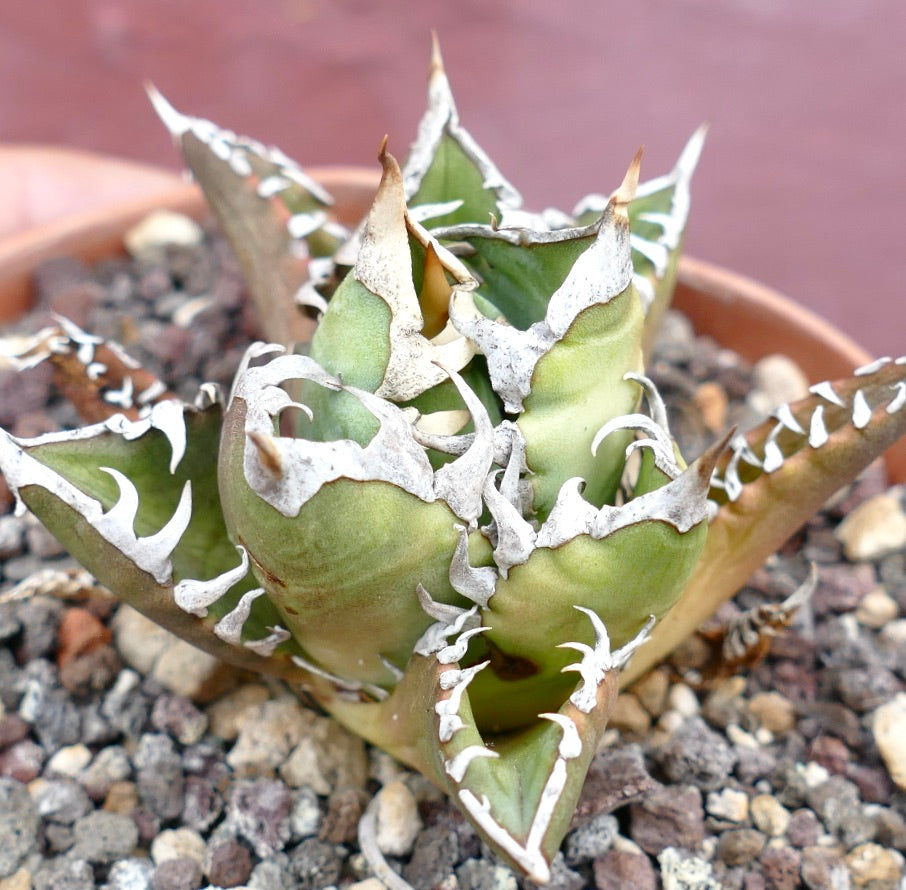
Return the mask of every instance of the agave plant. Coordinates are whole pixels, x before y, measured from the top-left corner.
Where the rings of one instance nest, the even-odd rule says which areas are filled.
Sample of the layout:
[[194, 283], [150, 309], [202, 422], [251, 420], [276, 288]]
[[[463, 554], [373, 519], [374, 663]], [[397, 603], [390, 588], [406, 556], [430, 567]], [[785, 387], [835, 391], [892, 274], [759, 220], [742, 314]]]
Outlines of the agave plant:
[[[658, 320], [670, 299], [703, 132], [695, 133], [671, 173], [639, 186], [637, 157], [611, 197], [590, 196], [573, 212], [526, 213], [516, 192], [460, 123], [446, 76], [435, 50], [426, 113], [404, 168], [382, 147], [382, 179], [369, 214], [352, 234], [336, 224], [330, 197], [283, 154], [174, 110], [156, 91], [151, 95], [237, 250], [270, 342], [252, 344], [225, 401], [208, 385], [189, 406], [139, 374], [120, 350], [65, 322], [43, 333], [20, 358], [22, 366], [48, 359], [83, 377], [100, 413], [83, 429], [26, 440], [0, 436], [0, 466], [13, 492], [105, 586], [159, 623], [234, 665], [282, 677], [312, 695], [343, 724], [423, 773], [449, 794], [492, 848], [538, 883], [546, 881], [619, 687], [663, 657], [740, 586], [751, 571], [831, 495], [906, 431], [906, 359], [882, 360], [843, 382], [823, 384], [746, 435], [731, 432], [687, 466], [671, 436], [665, 408], [643, 365]], [[292, 341], [307, 336], [306, 312], [321, 316], [306, 353]]]

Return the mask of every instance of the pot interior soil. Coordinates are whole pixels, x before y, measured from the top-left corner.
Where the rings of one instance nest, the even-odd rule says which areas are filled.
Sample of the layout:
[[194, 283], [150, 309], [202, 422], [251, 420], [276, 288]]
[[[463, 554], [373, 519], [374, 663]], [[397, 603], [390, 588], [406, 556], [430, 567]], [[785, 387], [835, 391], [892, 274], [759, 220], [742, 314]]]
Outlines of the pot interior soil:
[[[380, 816], [391, 863], [413, 886], [478, 888], [531, 886], [497, 868], [453, 806], [421, 779], [302, 706], [285, 688], [253, 678], [226, 679], [203, 656], [167, 656], [169, 643], [91, 586], [40, 527], [12, 513], [11, 500], [0, 487], [0, 815], [0, 878], [13, 874], [44, 888], [75, 872], [83, 887], [121, 886], [128, 873], [148, 886], [346, 887], [367, 877], [355, 836], [359, 817], [378, 788], [393, 789], [402, 816]], [[903, 615], [906, 610], [906, 551], [857, 562], [847, 560], [834, 530], [843, 515], [886, 490], [883, 469], [876, 467], [806, 527], [751, 580], [720, 617], [788, 595], [816, 562], [821, 583], [810, 605], [775, 641], [766, 659], [746, 675], [698, 685], [708, 639], [699, 637], [622, 696], [604, 746], [597, 756], [554, 879], [562, 888], [656, 887], [693, 872], [703, 876], [699, 886], [756, 887], [832, 886], [845, 873], [862, 885], [897, 886], [906, 848], [906, 794], [894, 784], [882, 758], [875, 715], [906, 690]], [[201, 247], [169, 247], [154, 261], [105, 260], [92, 269], [72, 257], [45, 262], [33, 277], [39, 312], [62, 311], [100, 335], [118, 340], [187, 398], [204, 379], [229, 383], [245, 345], [256, 333], [234, 262], [224, 244], [210, 233]], [[695, 338], [681, 315], [670, 315], [651, 366], [685, 454], [695, 455], [726, 423], [750, 419], [760, 396], [750, 364], [705, 338]], [[25, 436], [77, 422], [40, 366], [22, 378], [0, 377], [0, 421]]]

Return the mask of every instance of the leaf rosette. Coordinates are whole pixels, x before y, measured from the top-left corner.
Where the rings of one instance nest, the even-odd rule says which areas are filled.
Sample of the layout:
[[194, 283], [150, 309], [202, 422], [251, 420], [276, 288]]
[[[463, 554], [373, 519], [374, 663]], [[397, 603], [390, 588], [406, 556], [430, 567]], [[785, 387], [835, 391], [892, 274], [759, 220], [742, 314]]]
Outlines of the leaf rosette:
[[[271, 342], [250, 346], [225, 405], [208, 386], [187, 406], [134, 369], [123, 352], [67, 322], [43, 332], [17, 360], [23, 369], [45, 358], [88, 382], [100, 423], [27, 441], [0, 432], [0, 466], [12, 490], [101, 582], [152, 618], [227, 661], [301, 685], [344, 724], [427, 775], [456, 801], [490, 845], [537, 881], [546, 881], [621, 683], [653, 664], [705, 619], [821, 502], [905, 432], [906, 360], [882, 360], [838, 384], [825, 383], [748, 434], [728, 435], [687, 466], [670, 434], [666, 409], [643, 364], [672, 292], [703, 131], [695, 133], [670, 174], [640, 185], [638, 156], [613, 194], [585, 198], [573, 212], [527, 213], [517, 193], [461, 124], [438, 54], [434, 55], [428, 108], [404, 168], [382, 147], [382, 177], [371, 211], [351, 235], [335, 223], [329, 197], [284, 154], [180, 113], [151, 94], [231, 238]], [[309, 328], [299, 304], [321, 313], [314, 336], [303, 352], [292, 343]]]

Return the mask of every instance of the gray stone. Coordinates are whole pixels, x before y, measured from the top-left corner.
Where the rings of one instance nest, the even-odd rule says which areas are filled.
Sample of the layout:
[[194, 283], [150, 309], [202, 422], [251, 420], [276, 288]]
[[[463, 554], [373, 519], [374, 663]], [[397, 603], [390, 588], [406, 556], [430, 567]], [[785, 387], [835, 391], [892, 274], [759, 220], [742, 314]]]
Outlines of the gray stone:
[[44, 824], [44, 837], [48, 853], [64, 853], [71, 849], [74, 843], [74, 830], [72, 825], [67, 825], [51, 822]]
[[65, 779], [51, 779], [38, 782], [31, 789], [39, 814], [46, 820], [67, 824], [73, 823], [92, 809], [91, 801], [83, 788], [73, 780]]
[[[49, 753], [80, 741], [81, 720], [79, 711], [66, 690], [34, 677], [27, 681], [19, 709], [20, 716], [32, 725], [42, 747]], [[32, 662], [29, 668], [36, 663]]]
[[183, 857], [168, 860], [159, 864], [153, 871], [152, 890], [195, 890], [201, 885], [203, 876], [201, 865], [194, 859], [187, 857]]
[[33, 877], [33, 890], [94, 890], [95, 886], [94, 874], [90, 864], [83, 859], [64, 857], [59, 857], [44, 862]]
[[877, 664], [873, 664], [863, 668], [855, 667], [842, 670], [837, 678], [836, 686], [844, 703], [858, 713], [864, 713], [887, 703], [903, 692], [904, 685], [892, 672]]
[[0, 603], [0, 643], [5, 643], [20, 632], [21, 625], [13, 603]]
[[291, 795], [289, 789], [280, 781], [268, 779], [240, 781], [234, 786], [227, 805], [227, 823], [230, 829], [249, 842], [258, 856], [264, 858], [282, 849], [290, 838], [290, 823]]
[[479, 859], [469, 858], [456, 869], [456, 876], [460, 890], [517, 890], [517, 883], [516, 878], [512, 871], [507, 867], [486, 859]]
[[858, 789], [853, 783], [841, 776], [832, 776], [824, 782], [809, 790], [807, 797], [808, 803], [824, 824], [827, 830], [838, 837], [848, 849], [874, 838], [875, 824], [863, 810]]
[[136, 848], [139, 838], [138, 829], [130, 817], [106, 811], [94, 811], [76, 822], [74, 827], [75, 839], [72, 856], [96, 863], [111, 863], [131, 855]]
[[[289, 855], [290, 871], [296, 882], [294, 890], [322, 890], [337, 881], [342, 871], [343, 859], [337, 847], [314, 838], [309, 838], [302, 841]], [[428, 887], [432, 885], [416, 885]]]
[[36, 806], [24, 785], [11, 778], [0, 778], [0, 878], [5, 878], [13, 874], [24, 860], [37, 847], [37, 833], [40, 821]]
[[425, 829], [418, 837], [410, 861], [403, 869], [403, 878], [416, 887], [434, 887], [451, 874], [459, 857], [459, 846], [457, 834], [445, 826], [437, 825]]
[[253, 869], [247, 886], [253, 890], [295, 890], [296, 882], [292, 872], [289, 857], [283, 853], [279, 853], [258, 863]]
[[140, 796], [144, 802], [155, 815], [165, 820], [177, 817], [183, 809], [185, 785], [180, 757], [172, 740], [166, 735], [149, 733], [142, 736], [136, 753], [133, 758], [137, 772], [137, 784]]
[[89, 765], [79, 774], [78, 779], [92, 800], [99, 801], [103, 800], [113, 783], [127, 779], [131, 776], [132, 770], [131, 762], [125, 749], [119, 745], [111, 745], [100, 750]]
[[676, 784], [693, 784], [705, 791], [722, 788], [736, 761], [736, 753], [723, 737], [709, 728], [701, 718], [695, 717], [685, 721], [663, 746], [659, 758], [662, 768], [669, 779]]
[[601, 814], [568, 834], [566, 838], [565, 857], [568, 864], [573, 865], [601, 856], [611, 848], [615, 838], [619, 832], [619, 824], [615, 816], [608, 814]]
[[100, 711], [101, 715], [109, 721], [111, 725], [128, 738], [137, 738], [147, 720], [149, 704], [140, 690], [140, 676], [131, 670], [125, 669], [119, 673], [113, 686], [105, 696]]

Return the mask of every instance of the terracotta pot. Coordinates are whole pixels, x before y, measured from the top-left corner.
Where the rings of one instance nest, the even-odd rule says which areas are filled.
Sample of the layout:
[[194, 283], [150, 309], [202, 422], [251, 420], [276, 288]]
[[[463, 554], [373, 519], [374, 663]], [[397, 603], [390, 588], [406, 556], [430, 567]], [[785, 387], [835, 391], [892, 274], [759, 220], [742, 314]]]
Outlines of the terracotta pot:
[[[697, 333], [710, 335], [751, 361], [779, 352], [793, 356], [812, 382], [850, 375], [852, 370], [873, 358], [860, 346], [816, 314], [766, 286], [712, 264], [687, 257], [681, 260], [674, 306], [688, 315]], [[196, 185], [170, 181], [160, 189], [130, 201], [113, 203], [70, 215], [0, 241], [0, 324], [17, 316], [29, 306], [30, 275], [36, 264], [51, 257], [68, 255], [91, 261], [121, 249], [123, 233], [153, 210], [163, 208], [182, 212], [200, 220], [209, 211]], [[354, 225], [368, 209], [379, 177], [375, 169], [356, 167], [326, 167], [307, 169], [335, 197], [338, 216], [345, 224]], [[906, 482], [906, 441], [901, 441], [885, 455], [892, 482]]]

